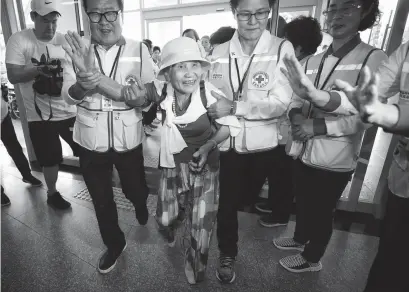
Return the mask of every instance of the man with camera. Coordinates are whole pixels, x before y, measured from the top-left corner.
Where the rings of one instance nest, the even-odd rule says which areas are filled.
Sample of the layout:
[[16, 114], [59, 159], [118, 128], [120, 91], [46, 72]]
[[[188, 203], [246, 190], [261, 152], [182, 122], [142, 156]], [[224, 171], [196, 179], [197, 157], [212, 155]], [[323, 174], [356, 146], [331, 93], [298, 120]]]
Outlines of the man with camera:
[[34, 23], [34, 28], [20, 31], [12, 35], [7, 43], [6, 54], [6, 63], [8, 78], [12, 84], [19, 84], [26, 111], [31, 140], [37, 160], [42, 167], [48, 191], [47, 203], [58, 209], [70, 209], [70, 203], [66, 201], [56, 189], [59, 167], [63, 157], [60, 136], [68, 143], [76, 156], [78, 145], [72, 140], [72, 128], [75, 122], [76, 108], [67, 104], [61, 96], [61, 92], [63, 80], [63, 66], [65, 62], [65, 53], [62, 47], [66, 42], [63, 34], [56, 32], [57, 22], [60, 15], [55, 0], [32, 0], [30, 17]]

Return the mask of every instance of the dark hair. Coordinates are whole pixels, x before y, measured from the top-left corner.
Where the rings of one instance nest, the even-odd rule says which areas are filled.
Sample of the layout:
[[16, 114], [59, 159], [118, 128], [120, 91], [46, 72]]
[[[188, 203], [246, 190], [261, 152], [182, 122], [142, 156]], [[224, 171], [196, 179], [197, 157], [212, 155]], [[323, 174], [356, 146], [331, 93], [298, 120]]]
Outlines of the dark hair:
[[152, 52], [158, 51], [161, 52], [161, 50], [159, 46], [154, 46]]
[[230, 41], [234, 34], [236, 30], [234, 28], [230, 27], [221, 27], [215, 32], [211, 35], [210, 39], [210, 43], [213, 47], [213, 45], [217, 45]]
[[152, 41], [149, 39], [144, 39], [142, 42], [147, 46], [149, 50], [151, 50], [153, 45]]
[[[230, 6], [232, 11], [233, 11], [238, 7], [240, 0], [230, 0]], [[268, 0], [269, 4], [269, 6], [271, 9], [276, 1], [277, 0], [275, 0]]]
[[193, 29], [185, 29], [187, 30], [183, 31], [182, 35], [183, 37], [186, 33], [190, 32], [193, 32], [194, 36], [196, 41], [200, 40], [198, 33]]
[[301, 16], [296, 18], [287, 24], [285, 28], [285, 37], [293, 44], [294, 48], [300, 46], [303, 53], [308, 55], [313, 54], [317, 51], [317, 49], [322, 42], [323, 36], [321, 31], [321, 27], [319, 23], [316, 19], [312, 17]]
[[[276, 36], [280, 38], [284, 38], [285, 34], [285, 27], [287, 23], [285, 19], [281, 16], [279, 14], [277, 29], [277, 34]], [[269, 31], [271, 30], [271, 26], [272, 20], [270, 17], [268, 20], [266, 29]]]
[[362, 6], [362, 10], [363, 12], [367, 12], [367, 14], [361, 21], [358, 29], [359, 31], [363, 31], [373, 26], [377, 23], [379, 22], [380, 17], [381, 13], [379, 9], [379, 0], [361, 0]]
[[[118, 4], [119, 7], [121, 11], [124, 11], [124, 0], [117, 0]], [[83, 6], [85, 10], [86, 13], [87, 11], [87, 0], [83, 0], [83, 2], [82, 0]]]

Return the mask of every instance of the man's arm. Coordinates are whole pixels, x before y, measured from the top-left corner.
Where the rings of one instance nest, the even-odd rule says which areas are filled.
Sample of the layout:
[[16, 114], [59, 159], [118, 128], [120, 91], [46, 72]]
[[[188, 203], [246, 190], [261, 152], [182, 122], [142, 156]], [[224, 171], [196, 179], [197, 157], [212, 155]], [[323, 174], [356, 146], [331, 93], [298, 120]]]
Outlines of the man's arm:
[[[111, 99], [117, 101], [125, 101], [124, 96], [124, 91], [127, 90], [125, 86], [120, 84], [114, 80], [108, 77], [103, 75], [100, 83], [98, 86], [98, 91], [105, 96]], [[142, 66], [141, 69], [142, 77], [141, 79], [142, 83], [138, 85], [150, 83], [155, 79], [153, 66], [150, 60], [151, 57], [145, 45], [142, 45], [142, 58], [141, 62]], [[150, 103], [143, 104], [137, 106], [148, 106]]]
[[[261, 119], [276, 118], [282, 116], [287, 110], [290, 104], [293, 91], [287, 79], [281, 71], [284, 66], [283, 59], [280, 59], [273, 74], [274, 78], [273, 82], [273, 86], [266, 98], [250, 101], [238, 101], [236, 107], [236, 116], [241, 116], [250, 119]], [[294, 55], [294, 50], [292, 46], [289, 42], [285, 42], [282, 47], [281, 55]]]
[[68, 60], [64, 63], [63, 85], [61, 95], [66, 102], [71, 105], [76, 105], [83, 101], [88, 92], [82, 88], [79, 84], [76, 79], [76, 74], [73, 67], [70, 57], [66, 53], [66, 60]]

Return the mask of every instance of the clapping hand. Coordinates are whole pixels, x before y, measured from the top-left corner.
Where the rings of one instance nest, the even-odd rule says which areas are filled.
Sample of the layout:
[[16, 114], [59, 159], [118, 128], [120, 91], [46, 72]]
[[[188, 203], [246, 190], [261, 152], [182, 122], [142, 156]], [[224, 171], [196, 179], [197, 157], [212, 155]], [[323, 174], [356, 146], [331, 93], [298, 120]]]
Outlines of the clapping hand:
[[281, 68], [281, 72], [285, 75], [289, 82], [295, 94], [301, 98], [307, 100], [311, 100], [316, 94], [317, 90], [314, 85], [305, 73], [301, 65], [294, 55], [285, 55], [283, 59], [286, 69]]
[[72, 61], [76, 67], [80, 72], [91, 72], [95, 71], [95, 62], [94, 45], [86, 46], [81, 38], [78, 33], [74, 32], [68, 31], [65, 37], [68, 44], [63, 46], [64, 49], [70, 57]]
[[195, 173], [200, 173], [202, 170], [206, 162], [208, 157], [208, 152], [203, 148], [205, 147], [201, 147], [193, 154], [193, 158], [192, 159], [189, 163], [189, 167], [192, 172]]
[[379, 78], [378, 74], [371, 74], [369, 68], [365, 66], [362, 71], [362, 75], [356, 87], [352, 87], [349, 83], [341, 80], [336, 80], [335, 85], [346, 94], [349, 99], [358, 110], [363, 121], [376, 124], [380, 124], [379, 123], [376, 113], [382, 112], [384, 104], [380, 102], [378, 95], [378, 90]]

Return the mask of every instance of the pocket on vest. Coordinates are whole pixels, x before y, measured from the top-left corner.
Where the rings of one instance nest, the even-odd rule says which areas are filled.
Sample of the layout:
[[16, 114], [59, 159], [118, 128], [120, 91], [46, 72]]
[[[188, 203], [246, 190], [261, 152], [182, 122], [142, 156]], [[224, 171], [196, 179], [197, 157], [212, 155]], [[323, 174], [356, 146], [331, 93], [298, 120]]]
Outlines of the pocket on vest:
[[309, 147], [309, 151], [308, 155], [310, 159], [311, 164], [319, 167], [331, 169], [345, 170], [349, 170], [353, 169], [356, 161], [355, 148], [352, 142], [341, 140], [321, 138], [322, 139], [315, 139], [311, 141], [312, 145]]
[[130, 111], [114, 113], [113, 122], [114, 148], [119, 151], [130, 150], [138, 146], [138, 142], [142, 142], [142, 130], [141, 132], [142, 127], [140, 124], [142, 119], [137, 114], [134, 109]]
[[94, 151], [98, 146], [97, 140], [98, 134], [96, 130], [97, 120], [98, 119], [97, 115], [92, 115], [86, 116], [88, 115], [77, 115], [76, 119], [76, 123], [74, 125], [74, 129], [73, 138], [75, 142], [76, 142], [85, 148]]
[[253, 151], [266, 149], [271, 148], [277, 146], [278, 142], [278, 134], [277, 123], [276, 119], [271, 121], [253, 122], [245, 122], [245, 135], [246, 147], [249, 151]]

